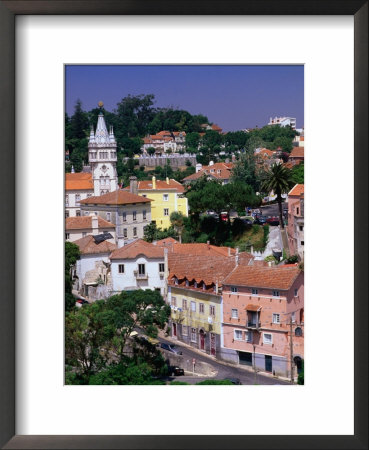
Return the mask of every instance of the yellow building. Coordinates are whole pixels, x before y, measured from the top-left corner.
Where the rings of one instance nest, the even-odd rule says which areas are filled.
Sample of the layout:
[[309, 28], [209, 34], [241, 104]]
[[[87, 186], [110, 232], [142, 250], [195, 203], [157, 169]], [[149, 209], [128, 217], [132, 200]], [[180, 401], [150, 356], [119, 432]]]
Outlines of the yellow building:
[[184, 194], [184, 188], [180, 183], [173, 179], [166, 178], [166, 181], [157, 180], [154, 176], [151, 180], [137, 181], [137, 194], [152, 199], [151, 206], [151, 218], [153, 223], [156, 223], [157, 227], [163, 229], [167, 228], [171, 225], [170, 220], [170, 214], [175, 211], [180, 212], [187, 217], [188, 215], [188, 201]]
[[221, 349], [222, 321], [222, 294], [221, 289], [223, 280], [236, 266], [236, 256], [217, 256], [184, 254], [178, 254], [169, 252], [168, 257], [169, 272], [168, 283], [168, 302], [171, 306], [171, 317], [170, 321], [172, 337], [180, 340], [196, 348], [214, 356], [218, 355]]

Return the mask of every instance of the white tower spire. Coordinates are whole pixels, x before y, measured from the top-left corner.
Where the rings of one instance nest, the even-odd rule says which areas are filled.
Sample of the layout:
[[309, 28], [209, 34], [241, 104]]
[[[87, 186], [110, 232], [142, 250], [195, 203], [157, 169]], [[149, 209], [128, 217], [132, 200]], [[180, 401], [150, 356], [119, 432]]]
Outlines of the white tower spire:
[[[110, 131], [108, 132], [103, 113], [101, 111], [98, 116], [97, 126], [94, 134], [92, 129], [91, 131], [88, 145], [89, 155], [89, 161], [93, 175], [94, 187], [94, 195], [99, 196], [118, 189], [118, 184], [116, 168], [117, 154], [116, 152], [117, 146], [112, 127], [110, 127]], [[102, 108], [103, 103], [99, 101], [99, 107]]]

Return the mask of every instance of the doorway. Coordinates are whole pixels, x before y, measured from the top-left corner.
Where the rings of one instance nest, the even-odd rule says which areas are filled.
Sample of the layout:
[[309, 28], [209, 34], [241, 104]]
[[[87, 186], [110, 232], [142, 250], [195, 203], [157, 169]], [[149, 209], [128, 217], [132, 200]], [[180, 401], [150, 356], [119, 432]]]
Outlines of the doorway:
[[268, 355], [265, 355], [265, 371], [268, 372], [272, 372], [272, 356]]
[[200, 350], [205, 350], [205, 334], [203, 330], [200, 330], [199, 337], [200, 335]]
[[215, 356], [216, 352], [216, 342], [215, 335], [214, 333], [210, 333], [210, 352], [212, 356]]
[[177, 337], [177, 324], [175, 323], [173, 323], [173, 337]]

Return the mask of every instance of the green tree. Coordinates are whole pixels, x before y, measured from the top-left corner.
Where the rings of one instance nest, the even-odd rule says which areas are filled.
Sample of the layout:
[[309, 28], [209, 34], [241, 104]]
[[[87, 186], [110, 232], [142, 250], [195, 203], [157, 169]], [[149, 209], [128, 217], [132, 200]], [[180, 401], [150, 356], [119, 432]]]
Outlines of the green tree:
[[266, 178], [262, 185], [262, 189], [269, 194], [272, 190], [277, 197], [279, 209], [279, 219], [282, 229], [284, 229], [284, 224], [282, 210], [282, 194], [287, 193], [292, 185], [290, 175], [290, 171], [286, 167], [279, 163], [280, 164], [273, 164], [270, 169], [266, 174]]
[[74, 309], [75, 303], [75, 299], [72, 293], [72, 270], [75, 264], [80, 257], [80, 252], [79, 247], [75, 244], [71, 242], [65, 242], [65, 312], [70, 311]]
[[195, 132], [191, 132], [191, 133], [186, 134], [185, 143], [186, 143], [186, 147], [187, 149], [192, 148], [196, 148], [197, 150], [200, 141], [200, 137], [199, 133]]
[[294, 184], [304, 184], [304, 164], [303, 162], [299, 164], [294, 166], [291, 170], [291, 179]]
[[148, 147], [150, 148], [146, 148], [148, 149], [146, 150], [149, 155], [151, 156], [155, 154], [155, 148], [153, 147]]
[[184, 217], [182, 213], [177, 211], [173, 211], [170, 216], [170, 221], [175, 230], [178, 234], [180, 244], [181, 242], [182, 244], [182, 234], [184, 226]]

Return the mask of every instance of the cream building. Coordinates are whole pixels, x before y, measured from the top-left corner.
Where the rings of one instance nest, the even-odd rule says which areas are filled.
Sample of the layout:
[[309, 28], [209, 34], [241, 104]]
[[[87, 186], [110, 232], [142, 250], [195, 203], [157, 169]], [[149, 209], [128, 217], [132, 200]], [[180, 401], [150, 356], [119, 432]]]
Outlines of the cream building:
[[91, 216], [70, 217], [66, 218], [65, 225], [65, 240], [68, 241], [73, 242], [84, 237], [88, 235], [97, 235], [103, 233], [110, 233], [113, 239], [108, 239], [107, 242], [115, 243], [115, 225], [94, 214], [89, 215]]

